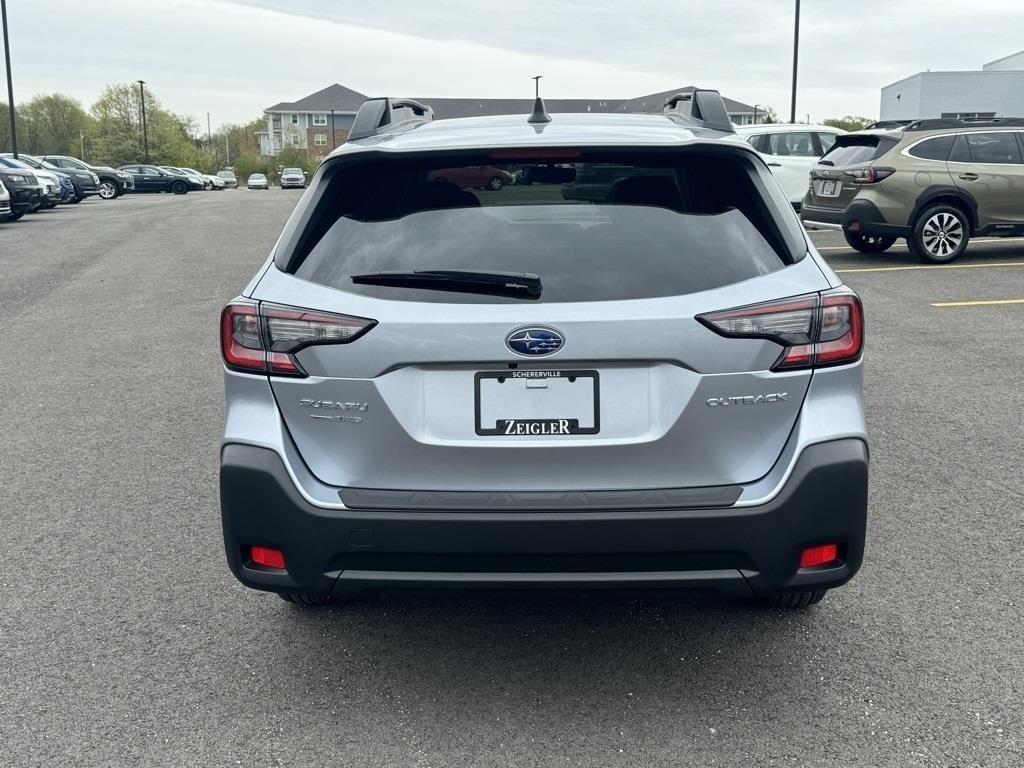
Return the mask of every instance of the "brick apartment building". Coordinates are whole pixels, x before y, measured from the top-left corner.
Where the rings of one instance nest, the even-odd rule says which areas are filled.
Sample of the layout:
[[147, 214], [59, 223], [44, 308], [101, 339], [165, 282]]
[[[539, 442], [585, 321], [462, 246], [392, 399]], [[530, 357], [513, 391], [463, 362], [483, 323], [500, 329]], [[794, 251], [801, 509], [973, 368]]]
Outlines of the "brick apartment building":
[[[367, 96], [339, 84], [334, 84], [294, 102], [283, 102], [263, 110], [267, 128], [256, 132], [262, 156], [272, 156], [289, 147], [306, 150], [312, 162], [321, 162], [335, 147], [345, 143], [357, 110]], [[666, 99], [676, 93], [692, 91], [694, 86], [681, 88], [629, 99], [544, 99], [550, 113], [585, 112], [659, 113]], [[527, 114], [532, 110], [533, 99], [419, 98], [423, 102], [430, 105], [438, 119], [447, 118], [520, 113]], [[726, 107], [733, 122], [740, 125], [754, 123], [755, 107], [725, 98]]]

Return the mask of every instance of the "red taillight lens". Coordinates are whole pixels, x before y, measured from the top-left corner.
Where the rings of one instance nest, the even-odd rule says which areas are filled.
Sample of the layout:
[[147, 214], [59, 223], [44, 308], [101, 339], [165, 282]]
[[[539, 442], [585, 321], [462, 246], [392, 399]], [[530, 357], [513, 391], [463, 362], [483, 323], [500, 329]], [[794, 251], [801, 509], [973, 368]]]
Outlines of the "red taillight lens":
[[250, 558], [253, 563], [269, 568], [284, 570], [286, 567], [285, 557], [281, 551], [273, 548], [258, 546], [252, 546], [250, 549]]
[[222, 355], [228, 368], [245, 372], [300, 377], [307, 375], [294, 357], [295, 353], [307, 346], [326, 344], [343, 344], [353, 341], [375, 325], [376, 321], [355, 317], [318, 312], [298, 308], [239, 300], [228, 303], [222, 312], [221, 325]]
[[873, 184], [881, 181], [891, 176], [896, 170], [892, 168], [886, 168], [866, 167], [864, 168], [852, 169], [845, 171], [846, 175], [852, 178], [852, 181], [857, 184]]
[[265, 372], [265, 360], [258, 313], [258, 305], [250, 302], [232, 302], [224, 307], [221, 317], [221, 345], [224, 362], [230, 369], [248, 372]]
[[721, 335], [733, 338], [763, 338], [776, 342], [785, 348], [772, 370], [788, 370], [852, 362], [859, 357], [863, 343], [863, 312], [858, 296], [845, 290], [811, 295], [700, 315], [696, 319]]
[[800, 567], [805, 568], [814, 567], [828, 564], [838, 560], [838, 544], [827, 544], [825, 545], [817, 546], [804, 549], [801, 555], [800, 562]]
[[854, 294], [823, 294], [822, 299], [821, 318], [815, 362], [816, 366], [834, 365], [851, 361], [857, 359], [861, 353], [863, 342], [863, 311], [859, 298]]

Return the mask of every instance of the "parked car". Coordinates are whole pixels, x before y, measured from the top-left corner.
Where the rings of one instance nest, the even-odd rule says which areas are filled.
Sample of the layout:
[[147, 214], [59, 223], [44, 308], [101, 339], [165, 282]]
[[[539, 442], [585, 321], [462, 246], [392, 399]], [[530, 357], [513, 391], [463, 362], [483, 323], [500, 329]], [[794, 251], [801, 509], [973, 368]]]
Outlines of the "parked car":
[[212, 188], [212, 185], [203, 175], [187, 171], [181, 168], [168, 166], [159, 166], [160, 169], [173, 175], [186, 179], [191, 190], [202, 191]]
[[39, 209], [42, 203], [43, 195], [43, 188], [36, 176], [31, 171], [26, 169], [12, 168], [0, 163], [0, 180], [8, 191], [11, 197], [10, 203], [11, 211], [8, 217], [8, 221], [15, 221], [19, 219], [25, 214]]
[[88, 164], [77, 158], [61, 155], [43, 155], [38, 159], [73, 175], [73, 179], [84, 183], [76, 185], [76, 192], [81, 198], [88, 185], [84, 184], [85, 177], [77, 174], [92, 173], [96, 178], [99, 198], [106, 200], [113, 199], [126, 193], [134, 191], [134, 181], [131, 174], [114, 169], [108, 166], [96, 166]]
[[28, 163], [21, 159], [15, 159], [10, 154], [0, 155], [0, 164], [8, 168], [24, 171], [35, 176], [42, 192], [39, 206], [35, 210], [42, 208], [54, 208], [60, 201], [61, 194], [60, 187], [60, 182], [56, 175], [48, 171], [34, 168]]
[[[662, 115], [588, 114], [554, 117], [540, 133], [525, 115], [432, 121], [429, 106], [369, 98], [355, 116], [348, 142], [323, 162], [258, 276], [221, 314], [227, 413], [220, 460], [220, 498], [227, 560], [240, 582], [304, 605], [323, 605], [373, 587], [614, 587], [711, 588], [788, 607], [806, 607], [852, 577], [863, 561], [869, 456], [862, 400], [862, 303], [816, 253], [760, 154], [736, 137], [719, 93], [696, 90], [692, 105], [673, 98]], [[621, 179], [609, 200], [565, 204], [561, 184], [535, 184], [527, 197], [478, 194], [431, 175], [438, 166], [474, 174], [484, 163], [502, 173], [570, 152], [576, 165], [612, 165]]]
[[843, 129], [821, 125], [795, 124], [757, 124], [759, 125], [737, 127], [737, 134], [746, 140], [763, 155], [774, 176], [795, 208], [799, 210], [808, 185], [809, 173], [819, 158], [832, 147], [837, 137], [846, 133]]
[[224, 181], [226, 188], [237, 188], [238, 186], [237, 178], [234, 172], [230, 170], [220, 170], [216, 175]]
[[926, 119], [886, 130], [864, 131], [842, 136], [814, 168], [801, 215], [806, 227], [842, 230], [849, 245], [862, 253], [880, 253], [891, 247], [897, 238], [905, 238], [910, 252], [924, 262], [948, 263], [963, 254], [972, 235], [1003, 237], [1024, 235], [1024, 119], [999, 118], [986, 120]]
[[192, 186], [185, 177], [169, 173], [156, 166], [150, 165], [135, 164], [121, 166], [118, 170], [126, 172], [133, 176], [134, 185], [137, 192], [171, 192], [175, 194], [186, 194]]
[[247, 182], [247, 189], [269, 189], [269, 182], [265, 174], [259, 173], [254, 173], [249, 175]]
[[[36, 171], [43, 171], [56, 178], [58, 185], [56, 195], [43, 204], [48, 208], [52, 208], [59, 203], [81, 202], [72, 178], [69, 174], [59, 170], [35, 157], [19, 153], [18, 161]], [[83, 183], [91, 185], [91, 180], [87, 180]], [[5, 157], [12, 157], [9, 153]], [[94, 190], [91, 194], [95, 194]]]
[[11, 213], [11, 196], [1, 180], [0, 183], [0, 223], [1, 223], [7, 220]]
[[[91, 170], [67, 169], [59, 167], [41, 157], [19, 154], [19, 160], [37, 170], [47, 171], [57, 177], [59, 182], [64, 188], [60, 193], [60, 201], [76, 203], [88, 197], [99, 194], [99, 176]], [[72, 193], [69, 197], [66, 193], [66, 186], [61, 183], [61, 174], [71, 181]]]
[[280, 186], [282, 189], [289, 188], [306, 188], [306, 172], [299, 168], [286, 168], [282, 170], [280, 180]]
[[504, 186], [513, 184], [513, 177], [509, 171], [489, 165], [453, 168], [435, 170], [430, 173], [430, 180], [448, 181], [462, 188], [488, 189], [494, 191], [500, 191]]
[[224, 180], [217, 176], [203, 173], [191, 168], [182, 167], [180, 170], [201, 178], [207, 182], [207, 189], [221, 190], [225, 188]]

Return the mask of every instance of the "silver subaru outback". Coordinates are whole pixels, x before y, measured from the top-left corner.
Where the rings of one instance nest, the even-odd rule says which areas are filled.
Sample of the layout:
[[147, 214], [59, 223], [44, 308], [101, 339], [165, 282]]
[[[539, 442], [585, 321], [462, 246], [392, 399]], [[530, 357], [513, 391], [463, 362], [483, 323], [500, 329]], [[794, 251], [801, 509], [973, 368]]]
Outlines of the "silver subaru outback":
[[[348, 140], [320, 166], [264, 266], [221, 316], [227, 404], [219, 481], [227, 561], [240, 582], [303, 605], [323, 605], [380, 587], [631, 587], [715, 590], [787, 607], [806, 607], [851, 578], [863, 562], [869, 458], [862, 401], [863, 314], [860, 301], [815, 251], [758, 153], [735, 136], [717, 91], [673, 96], [661, 115], [546, 114], [540, 100], [533, 114], [434, 121], [430, 107], [410, 100], [371, 99], [360, 108]], [[495, 190], [472, 182], [482, 174], [499, 172], [517, 181]]]

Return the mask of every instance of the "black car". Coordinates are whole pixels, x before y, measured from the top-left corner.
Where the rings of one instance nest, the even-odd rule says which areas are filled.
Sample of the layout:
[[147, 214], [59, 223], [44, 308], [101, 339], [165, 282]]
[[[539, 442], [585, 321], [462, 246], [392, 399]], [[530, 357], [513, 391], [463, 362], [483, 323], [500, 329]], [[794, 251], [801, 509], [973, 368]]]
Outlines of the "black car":
[[21, 218], [24, 214], [38, 209], [42, 201], [42, 190], [35, 176], [28, 172], [22, 172], [16, 169], [4, 167], [0, 167], [0, 179], [11, 195], [11, 211], [8, 217], [8, 221], [14, 221]]
[[171, 192], [175, 194], [186, 194], [191, 187], [187, 179], [181, 176], [172, 174], [153, 165], [142, 164], [120, 166], [118, 170], [131, 174], [133, 178], [136, 192]]
[[79, 187], [79, 182], [82, 177], [77, 174], [92, 173], [98, 178], [97, 192], [102, 199], [112, 199], [128, 192], [134, 191], [134, 181], [131, 174], [105, 166], [93, 166], [75, 157], [60, 155], [43, 155], [39, 159], [71, 175], [76, 187], [76, 193], [81, 194]]

